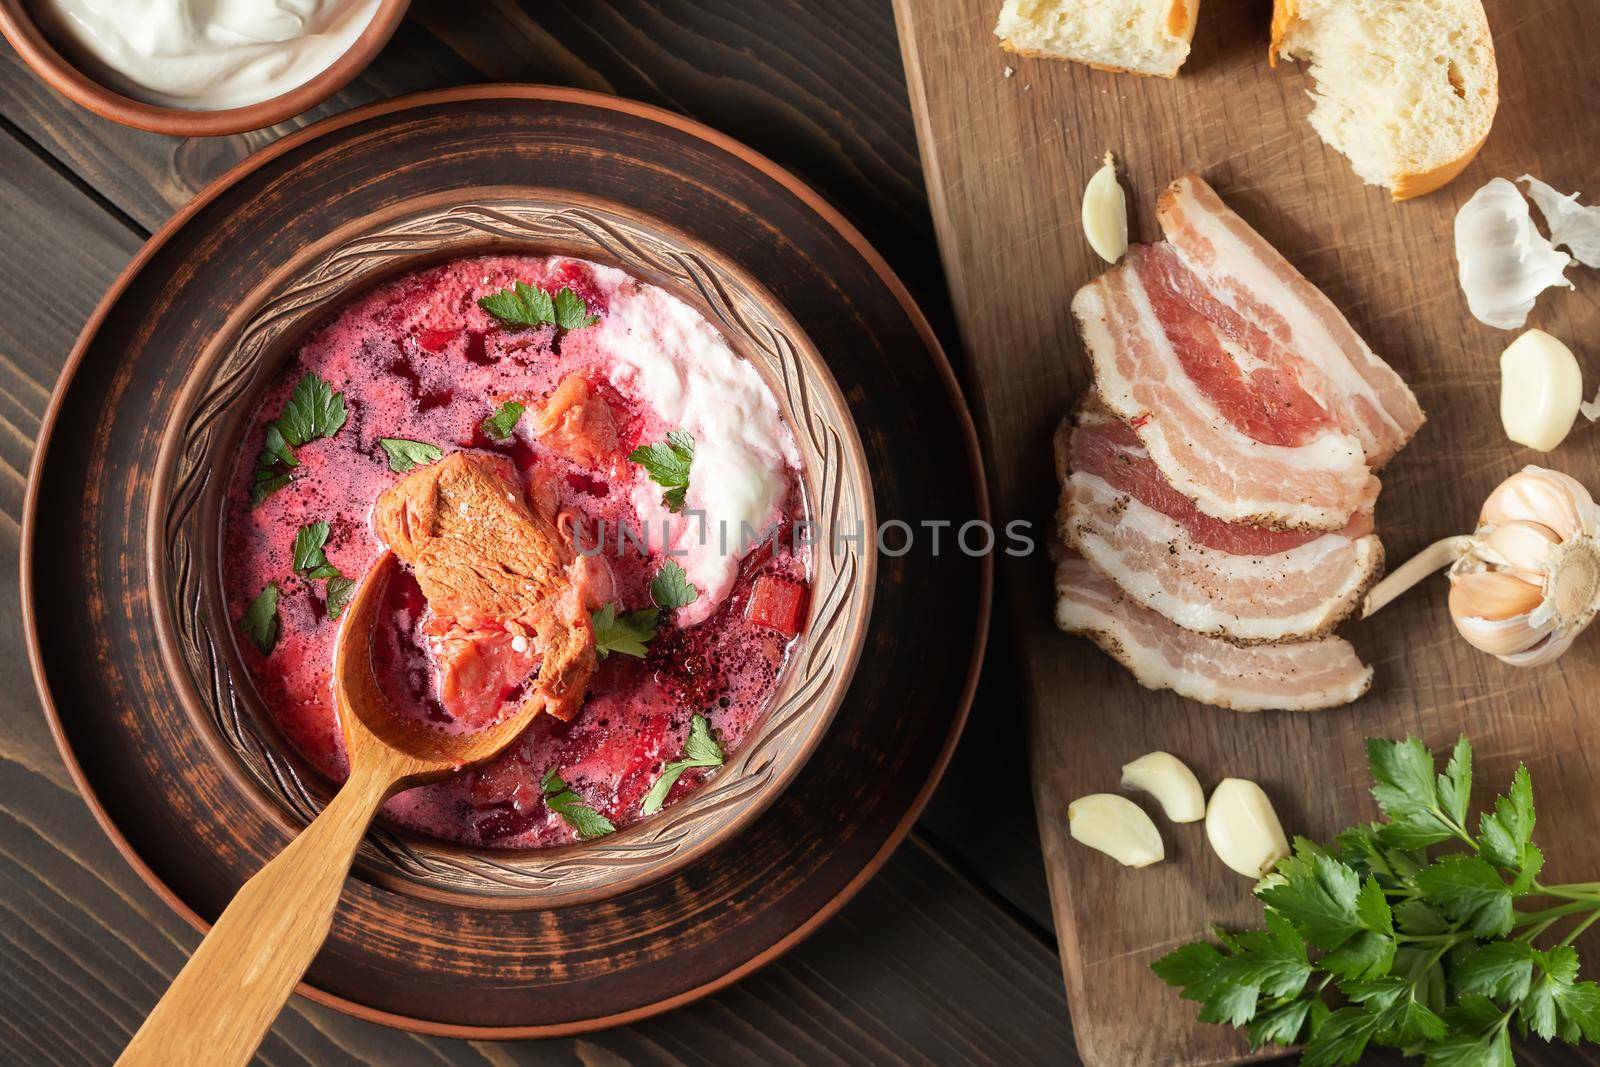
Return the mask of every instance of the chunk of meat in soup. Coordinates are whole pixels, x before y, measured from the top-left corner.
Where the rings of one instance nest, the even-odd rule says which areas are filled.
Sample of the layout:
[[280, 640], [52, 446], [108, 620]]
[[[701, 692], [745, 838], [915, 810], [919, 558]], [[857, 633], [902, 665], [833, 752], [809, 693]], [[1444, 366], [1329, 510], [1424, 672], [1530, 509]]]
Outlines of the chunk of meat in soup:
[[401, 479], [380, 497], [373, 518], [377, 533], [412, 570], [432, 613], [424, 628], [439, 669], [441, 703], [459, 722], [485, 727], [509, 700], [533, 700], [559, 719], [570, 720], [580, 708], [597, 660], [585, 589], [592, 579], [588, 564], [580, 564], [549, 512], [528, 506], [510, 463], [498, 457], [456, 452]]
[[619, 438], [615, 417], [610, 407], [585, 374], [574, 372], [563, 377], [544, 405], [535, 412], [533, 422], [535, 431], [541, 442], [584, 467], [603, 469], [613, 467], [619, 455]]

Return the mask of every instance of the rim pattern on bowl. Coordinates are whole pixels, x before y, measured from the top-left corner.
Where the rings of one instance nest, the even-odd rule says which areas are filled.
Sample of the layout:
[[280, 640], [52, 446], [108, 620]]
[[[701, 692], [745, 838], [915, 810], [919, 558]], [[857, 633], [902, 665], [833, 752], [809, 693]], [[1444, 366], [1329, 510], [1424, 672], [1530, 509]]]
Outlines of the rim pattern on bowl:
[[[229, 460], [216, 460], [240, 404], [279, 369], [276, 354], [360, 289], [414, 261], [494, 250], [551, 248], [613, 264], [652, 282], [659, 281], [698, 304], [740, 353], [764, 366], [769, 381], [777, 385], [807, 472], [808, 510], [827, 529], [872, 528], [871, 490], [849, 457], [861, 452], [854, 425], [830, 377], [800, 331], [753, 282], [704, 256], [670, 233], [594, 203], [473, 195], [470, 203], [410, 212], [341, 241], [301, 270], [269, 282], [249, 297], [249, 319], [195, 366], [198, 387], [165, 443], [160, 467], [171, 472], [165, 505], [153, 515], [167, 578], [151, 590], [166, 612], [192, 708], [278, 808], [301, 824], [316, 816], [325, 798], [257, 718], [254, 687], [233, 677], [242, 666], [204, 547], [217, 541], [216, 509], [204, 505], [207, 495], [224, 493]], [[850, 678], [858, 636], [870, 609], [873, 560], [851, 539], [828, 537], [814, 545], [812, 622], [780, 682], [780, 700], [765, 713], [758, 728], [706, 785], [661, 813], [601, 841], [544, 850], [472, 850], [377, 826], [369, 834], [357, 862], [390, 879], [443, 893], [526, 899], [531, 907], [587, 900], [638, 878], [641, 869], [663, 877], [738, 830], [802, 765]]]

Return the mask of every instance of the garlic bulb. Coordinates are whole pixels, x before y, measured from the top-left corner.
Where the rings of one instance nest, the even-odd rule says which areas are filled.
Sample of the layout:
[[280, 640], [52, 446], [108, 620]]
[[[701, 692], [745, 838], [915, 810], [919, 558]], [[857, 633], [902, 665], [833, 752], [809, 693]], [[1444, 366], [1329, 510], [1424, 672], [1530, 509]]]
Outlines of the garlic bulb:
[[1540, 234], [1533, 224], [1527, 201], [1513, 183], [1503, 178], [1494, 178], [1479, 190], [1460, 208], [1455, 221], [1455, 245], [1461, 286], [1472, 314], [1485, 324], [1503, 329], [1522, 328], [1540, 293], [1555, 285], [1573, 286], [1563, 274], [1572, 261]]
[[1475, 534], [1439, 541], [1378, 584], [1368, 596], [1363, 615], [1371, 615], [1423, 577], [1448, 564], [1451, 586], [1449, 605], [1456, 628], [1469, 643], [1516, 667], [1549, 663], [1567, 650], [1600, 610], [1600, 508], [1585, 487], [1565, 474], [1530, 465], [1502, 482], [1484, 503]]

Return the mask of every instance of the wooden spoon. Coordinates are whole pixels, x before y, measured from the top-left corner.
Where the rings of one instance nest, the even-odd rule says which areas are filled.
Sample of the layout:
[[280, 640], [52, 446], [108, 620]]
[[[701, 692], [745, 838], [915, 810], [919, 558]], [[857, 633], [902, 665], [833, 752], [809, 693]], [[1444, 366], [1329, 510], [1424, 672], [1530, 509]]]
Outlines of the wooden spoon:
[[243, 885], [116, 1062], [123, 1065], [246, 1064], [325, 940], [348, 871], [363, 835], [382, 803], [400, 789], [449, 776], [495, 755], [520, 734], [540, 707], [532, 700], [505, 721], [478, 733], [452, 736], [395, 713], [380, 690], [372, 668], [371, 645], [387, 583], [399, 564], [387, 551], [372, 566], [346, 610], [335, 647], [335, 695], [350, 764], [350, 776], [334, 798], [296, 839]]

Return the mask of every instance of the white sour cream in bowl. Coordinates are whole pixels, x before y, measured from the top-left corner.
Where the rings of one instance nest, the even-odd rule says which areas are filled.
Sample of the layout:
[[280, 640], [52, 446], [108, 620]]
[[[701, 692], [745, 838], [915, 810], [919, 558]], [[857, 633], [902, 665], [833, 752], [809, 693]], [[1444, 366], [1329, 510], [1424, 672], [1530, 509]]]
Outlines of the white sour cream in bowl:
[[694, 464], [683, 511], [673, 514], [663, 505], [660, 487], [637, 473], [632, 501], [644, 530], [667, 531], [667, 542], [701, 597], [675, 615], [679, 626], [690, 626], [707, 619], [733, 586], [740, 562], [777, 523], [799, 454], [770, 389], [752, 365], [737, 356], [718, 332], [700, 314], [660, 288], [637, 285], [620, 271], [598, 268], [596, 276], [618, 284], [599, 330], [615, 362], [609, 376], [615, 387], [648, 403], [665, 425], [684, 429], [694, 438]]
[[188, 110], [224, 110], [257, 104], [296, 89], [332, 66], [355, 42], [371, 22], [381, 0], [34, 0], [32, 10], [53, 41], [88, 73], [121, 94], [153, 105]]

